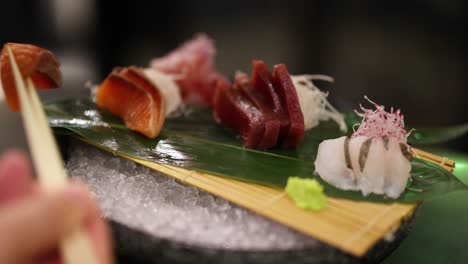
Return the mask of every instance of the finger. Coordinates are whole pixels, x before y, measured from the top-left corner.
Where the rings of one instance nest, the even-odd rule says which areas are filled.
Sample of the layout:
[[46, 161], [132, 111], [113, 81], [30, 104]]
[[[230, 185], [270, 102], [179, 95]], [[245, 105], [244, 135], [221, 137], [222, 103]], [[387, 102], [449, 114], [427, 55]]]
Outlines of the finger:
[[93, 212], [88, 218], [86, 223], [86, 227], [90, 234], [93, 245], [96, 250], [100, 263], [109, 264], [114, 263], [113, 258], [113, 248], [110, 229], [107, 223], [101, 216], [99, 211], [97, 207], [95, 206], [92, 211]]
[[32, 184], [31, 168], [30, 163], [27, 157], [23, 152], [14, 150], [6, 153], [0, 158], [0, 204], [12, 201], [25, 196], [31, 192]]
[[[99, 263], [107, 264], [114, 263], [113, 249], [110, 229], [106, 221], [102, 218], [101, 213], [96, 203], [94, 202], [89, 205], [88, 210], [84, 220], [85, 230], [89, 235], [91, 240], [92, 246], [99, 260]], [[61, 263], [58, 255], [56, 249], [54, 252], [50, 252], [48, 255], [41, 257], [39, 263], [44, 264], [56, 264]], [[73, 180], [72, 184], [84, 190], [88, 191], [88, 188], [82, 183], [78, 181]]]
[[0, 209], [0, 251], [0, 258], [7, 263], [20, 263], [27, 262], [40, 255], [50, 251], [57, 247], [62, 238], [82, 222], [87, 211], [93, 206], [93, 202], [86, 191], [75, 186], [71, 186], [61, 193], [36, 195], [17, 202], [14, 206], [8, 206]]
[[[99, 261], [100, 259], [99, 263], [108, 264], [114, 263], [113, 259], [113, 248], [110, 229], [107, 222], [103, 219], [100, 210], [95, 202], [91, 204], [91, 205], [85, 219], [85, 224], [86, 230], [90, 235], [93, 246], [96, 250]], [[75, 182], [74, 184], [87, 188], [84, 184], [79, 182]]]
[[60, 257], [60, 253], [59, 249], [56, 249], [52, 251], [47, 253], [47, 254], [35, 259], [30, 263], [43, 264], [63, 264], [63, 263]]

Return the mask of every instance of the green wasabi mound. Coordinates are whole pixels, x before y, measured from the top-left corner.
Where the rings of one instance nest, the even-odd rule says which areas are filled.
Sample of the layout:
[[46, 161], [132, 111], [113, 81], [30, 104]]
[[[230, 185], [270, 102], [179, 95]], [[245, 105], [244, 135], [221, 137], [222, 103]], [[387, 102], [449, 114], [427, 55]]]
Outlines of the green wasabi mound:
[[297, 206], [303, 209], [312, 210], [320, 210], [324, 208], [326, 204], [326, 196], [323, 191], [323, 187], [317, 180], [313, 179], [306, 179], [298, 177], [289, 177], [287, 183], [285, 190], [288, 195], [292, 198]]

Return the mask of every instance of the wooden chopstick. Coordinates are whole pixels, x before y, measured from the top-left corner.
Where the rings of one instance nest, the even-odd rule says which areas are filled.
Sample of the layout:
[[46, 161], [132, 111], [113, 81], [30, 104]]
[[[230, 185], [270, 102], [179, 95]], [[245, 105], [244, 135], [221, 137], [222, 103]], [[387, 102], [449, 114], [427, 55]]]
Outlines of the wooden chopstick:
[[[34, 164], [38, 174], [40, 185], [47, 191], [59, 191], [64, 189], [68, 182], [68, 178], [50, 127], [48, 125], [46, 116], [34, 86], [31, 80], [27, 79], [25, 84], [20, 72], [12, 51], [10, 47], [6, 46], [9, 56], [17, 91], [19, 97], [23, 122]], [[80, 226], [62, 241], [60, 246], [62, 255], [66, 264], [79, 264], [83, 263], [96, 264], [98, 263], [96, 255], [91, 246], [91, 242], [88, 236]]]

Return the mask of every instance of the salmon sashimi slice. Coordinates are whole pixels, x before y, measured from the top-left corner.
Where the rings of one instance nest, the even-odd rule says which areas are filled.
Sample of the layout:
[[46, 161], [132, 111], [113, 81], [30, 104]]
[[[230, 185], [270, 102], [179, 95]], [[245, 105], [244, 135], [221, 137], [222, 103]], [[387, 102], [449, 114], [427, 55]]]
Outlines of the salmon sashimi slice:
[[241, 90], [245, 97], [249, 99], [262, 113], [264, 117], [264, 132], [260, 141], [256, 147], [258, 149], [268, 149], [274, 147], [277, 143], [280, 130], [280, 122], [278, 118], [276, 113], [274, 113], [270, 105], [271, 105], [264, 96], [261, 95], [253, 86], [248, 77], [245, 73], [237, 73], [235, 79], [235, 85]]
[[273, 85], [275, 90], [279, 97], [283, 107], [286, 111], [289, 118], [289, 125], [287, 133], [282, 142], [282, 147], [292, 148], [296, 147], [301, 143], [304, 136], [304, 119], [302, 111], [299, 104], [299, 101], [295, 87], [292, 81], [286, 66], [283, 64], [279, 64], [274, 66], [273, 71]]
[[13, 53], [21, 74], [24, 79], [31, 78], [36, 88], [41, 89], [58, 88], [62, 83], [62, 76], [59, 68], [60, 64], [54, 54], [50, 51], [34, 45], [14, 43], [6, 43], [3, 48], [0, 55], [0, 76], [7, 103], [11, 111], [20, 111], [20, 106], [18, 96], [16, 90], [15, 80], [13, 74], [8, 53], [6, 47], [10, 47]]
[[151, 81], [146, 77], [144, 71], [134, 66], [129, 67], [124, 69], [119, 73], [134, 82], [146, 91], [150, 93], [158, 109], [162, 109], [159, 112], [159, 119], [164, 118], [166, 110], [165, 100], [163, 96], [158, 87]]
[[109, 75], [100, 86], [96, 95], [97, 104], [99, 108], [106, 109], [113, 114], [120, 117], [124, 120], [126, 126], [130, 129], [140, 133], [150, 138], [154, 138], [159, 134], [164, 123], [165, 118], [160, 111], [164, 111], [162, 107], [163, 103], [156, 103], [154, 98], [151, 93], [146, 90], [136, 82], [119, 73], [122, 71], [118, 69], [109, 74]]
[[214, 98], [214, 119], [220, 124], [237, 132], [242, 136], [243, 144], [246, 147], [251, 148], [255, 148], [261, 140], [265, 129], [263, 115], [255, 106], [251, 101], [247, 99], [237, 87], [233, 87], [229, 82], [225, 81], [218, 82]]

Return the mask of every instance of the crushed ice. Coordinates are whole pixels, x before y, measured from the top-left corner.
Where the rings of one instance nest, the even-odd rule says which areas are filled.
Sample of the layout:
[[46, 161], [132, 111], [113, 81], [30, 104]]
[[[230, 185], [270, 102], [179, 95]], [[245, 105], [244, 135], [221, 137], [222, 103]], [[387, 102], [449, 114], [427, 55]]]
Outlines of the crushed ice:
[[165, 238], [188, 244], [207, 247], [246, 250], [282, 250], [299, 249], [318, 245], [317, 241], [258, 215], [198, 189], [181, 183], [165, 175], [136, 164], [131, 161], [118, 157], [81, 142], [73, 141], [70, 146], [69, 160], [67, 164], [67, 169], [71, 175], [89, 184], [104, 214], [108, 218], [157, 237]]

